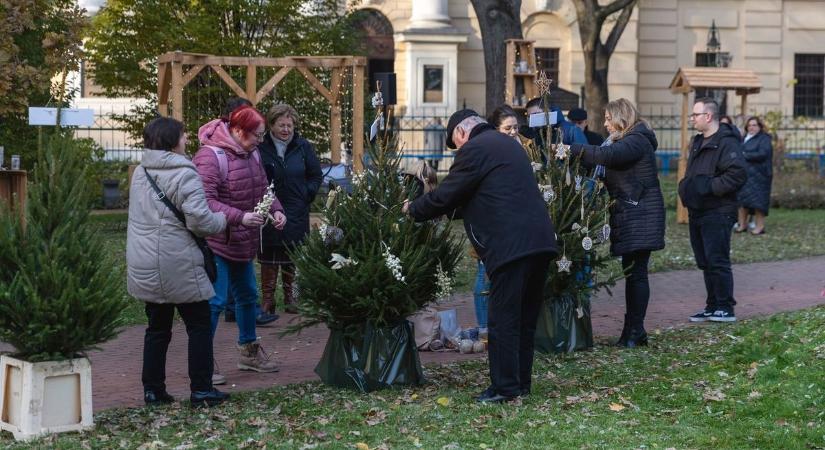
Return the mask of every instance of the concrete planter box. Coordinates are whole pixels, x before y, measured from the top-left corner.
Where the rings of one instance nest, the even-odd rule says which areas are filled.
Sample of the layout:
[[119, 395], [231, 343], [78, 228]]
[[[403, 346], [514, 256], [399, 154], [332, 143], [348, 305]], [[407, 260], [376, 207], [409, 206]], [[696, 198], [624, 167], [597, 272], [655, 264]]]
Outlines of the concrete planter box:
[[91, 376], [91, 366], [88, 359], [82, 358], [60, 361], [52, 361], [32, 363], [3, 355], [0, 358], [0, 429], [11, 432], [17, 440], [29, 440], [46, 434], [89, 429], [93, 427]]

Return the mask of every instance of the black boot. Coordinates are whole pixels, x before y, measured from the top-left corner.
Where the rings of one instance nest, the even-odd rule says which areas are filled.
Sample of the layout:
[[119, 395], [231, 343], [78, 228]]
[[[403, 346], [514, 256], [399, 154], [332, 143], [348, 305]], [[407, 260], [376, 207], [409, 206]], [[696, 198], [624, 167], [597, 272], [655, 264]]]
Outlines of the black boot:
[[628, 331], [627, 337], [624, 346], [628, 348], [633, 348], [641, 346], [648, 346], [648, 336], [646, 332], [643, 328], [635, 328]]

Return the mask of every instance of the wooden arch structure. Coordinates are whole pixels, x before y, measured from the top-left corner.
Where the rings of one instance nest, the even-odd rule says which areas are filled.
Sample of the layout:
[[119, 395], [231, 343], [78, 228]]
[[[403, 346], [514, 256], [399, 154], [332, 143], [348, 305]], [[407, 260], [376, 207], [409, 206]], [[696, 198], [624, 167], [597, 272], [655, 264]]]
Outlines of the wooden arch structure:
[[[183, 93], [186, 86], [204, 69], [211, 69], [237, 96], [245, 98], [255, 105], [262, 101], [293, 68], [301, 73], [309, 83], [330, 105], [330, 148], [333, 162], [340, 163], [342, 120], [341, 101], [344, 76], [348, 69], [352, 72], [353, 111], [352, 136], [353, 165], [356, 171], [362, 170], [364, 145], [364, 71], [367, 59], [357, 56], [298, 56], [277, 58], [221, 56], [176, 51], [163, 54], [158, 58], [158, 101], [160, 114], [183, 121]], [[241, 87], [223, 67], [246, 67], [245, 86]], [[332, 69], [331, 86], [327, 87], [311, 72], [310, 68]], [[274, 75], [259, 87], [257, 77], [257, 67], [279, 68]]]
[[[690, 112], [689, 94], [697, 88], [704, 88], [728, 90], [734, 90], [741, 98], [741, 114], [746, 114], [747, 108], [747, 95], [761, 92], [762, 83], [754, 71], [747, 69], [699, 67], [680, 67], [670, 85], [671, 93], [676, 94], [682, 94], [680, 154], [678, 169], [678, 181], [682, 180], [685, 174], [689, 153], [688, 119]], [[688, 214], [677, 195], [677, 223], [688, 223]]]

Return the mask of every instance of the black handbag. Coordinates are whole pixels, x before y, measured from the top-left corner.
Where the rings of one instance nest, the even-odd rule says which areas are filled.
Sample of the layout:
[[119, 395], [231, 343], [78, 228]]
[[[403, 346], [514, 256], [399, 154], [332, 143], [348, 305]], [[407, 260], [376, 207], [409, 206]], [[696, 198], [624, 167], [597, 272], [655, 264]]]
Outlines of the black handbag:
[[144, 171], [149, 182], [156, 194], [156, 198], [162, 201], [183, 224], [185, 228], [193, 238], [196, 244], [203, 254], [204, 264], [204, 268], [209, 279], [213, 284], [217, 279], [218, 273], [216, 259], [214, 253], [208, 245], [205, 239], [196, 235], [186, 227], [186, 222], [185, 217], [166, 196], [149, 174], [145, 167], [143, 167]]

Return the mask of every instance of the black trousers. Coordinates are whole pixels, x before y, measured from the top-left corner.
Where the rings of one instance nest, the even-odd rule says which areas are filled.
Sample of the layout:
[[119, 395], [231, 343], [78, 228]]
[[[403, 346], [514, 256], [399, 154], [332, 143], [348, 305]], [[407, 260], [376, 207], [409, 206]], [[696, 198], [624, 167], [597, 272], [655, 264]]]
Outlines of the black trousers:
[[733, 223], [737, 221], [735, 217], [721, 214], [707, 214], [699, 217], [690, 216], [689, 223], [690, 240], [697, 265], [703, 272], [707, 294], [706, 307], [707, 311], [723, 310], [733, 312], [733, 307], [736, 303], [733, 294], [734, 286], [730, 258], [730, 243]]
[[491, 283], [488, 306], [489, 357], [491, 386], [499, 395], [514, 396], [530, 390], [534, 351], [534, 338], [539, 311], [544, 297], [544, 289], [552, 254], [544, 253], [522, 258], [504, 265], [491, 274]]
[[174, 311], [177, 309], [185, 325], [188, 336], [188, 369], [191, 392], [212, 390], [213, 360], [213, 346], [211, 334], [211, 315], [209, 301], [202, 301], [193, 303], [179, 304], [166, 304], [146, 303], [145, 310], [148, 320], [144, 341], [142, 381], [145, 391], [166, 392], [165, 374], [167, 351], [172, 335]]
[[651, 251], [646, 250], [626, 254], [621, 256], [621, 260], [623, 269], [628, 274], [625, 283], [626, 314], [625, 321], [625, 327], [629, 329], [644, 330], [644, 320], [650, 296], [650, 291], [648, 277], [648, 268]]

